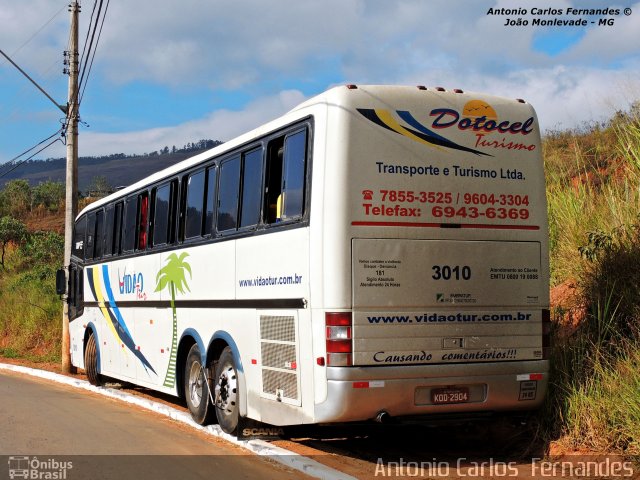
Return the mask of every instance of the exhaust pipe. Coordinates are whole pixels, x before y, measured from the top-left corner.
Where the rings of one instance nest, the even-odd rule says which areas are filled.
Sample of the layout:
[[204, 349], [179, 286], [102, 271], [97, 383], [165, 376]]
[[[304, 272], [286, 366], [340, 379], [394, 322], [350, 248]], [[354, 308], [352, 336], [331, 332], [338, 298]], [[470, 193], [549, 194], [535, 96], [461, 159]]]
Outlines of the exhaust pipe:
[[376, 423], [384, 424], [389, 423], [391, 419], [391, 417], [389, 413], [385, 411], [380, 411], [375, 418]]

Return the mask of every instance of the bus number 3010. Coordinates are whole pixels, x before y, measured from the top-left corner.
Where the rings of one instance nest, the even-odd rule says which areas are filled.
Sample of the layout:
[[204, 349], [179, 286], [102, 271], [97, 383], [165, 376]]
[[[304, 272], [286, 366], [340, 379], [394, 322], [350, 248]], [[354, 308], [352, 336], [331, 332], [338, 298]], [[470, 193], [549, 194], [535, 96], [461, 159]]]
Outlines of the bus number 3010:
[[432, 268], [433, 272], [432, 279], [437, 280], [452, 280], [450, 279], [459, 280], [469, 280], [471, 277], [471, 270], [469, 266], [462, 266], [454, 265], [456, 266], [442, 265], [433, 265]]

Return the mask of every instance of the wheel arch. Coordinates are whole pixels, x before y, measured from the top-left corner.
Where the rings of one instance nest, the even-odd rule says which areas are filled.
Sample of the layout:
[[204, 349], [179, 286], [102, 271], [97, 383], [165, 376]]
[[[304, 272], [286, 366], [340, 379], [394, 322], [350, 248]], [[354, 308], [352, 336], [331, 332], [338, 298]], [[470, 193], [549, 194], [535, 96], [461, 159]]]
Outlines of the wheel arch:
[[187, 356], [191, 347], [195, 344], [197, 344], [201, 353], [202, 361], [204, 362], [206, 358], [205, 353], [204, 343], [198, 332], [191, 328], [187, 328], [182, 334], [179, 341], [176, 362], [176, 386], [178, 395], [181, 399], [185, 400], [184, 383], [184, 373]]

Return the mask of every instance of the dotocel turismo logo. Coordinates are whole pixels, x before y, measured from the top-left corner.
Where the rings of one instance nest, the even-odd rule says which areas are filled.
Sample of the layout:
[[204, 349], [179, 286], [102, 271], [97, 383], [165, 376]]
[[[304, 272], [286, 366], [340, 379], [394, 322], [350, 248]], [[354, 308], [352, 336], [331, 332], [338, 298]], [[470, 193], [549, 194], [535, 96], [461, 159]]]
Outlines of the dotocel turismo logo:
[[[419, 122], [411, 112], [404, 110], [368, 109], [361, 108], [357, 111], [370, 121], [381, 127], [417, 142], [435, 148], [445, 148], [472, 153], [479, 156], [493, 156], [476, 148], [487, 148], [532, 151], [536, 148], [535, 144], [530, 144], [515, 140], [513, 136], [526, 136], [533, 131], [534, 118], [530, 117], [522, 121], [501, 120], [492, 106], [484, 100], [471, 100], [465, 104], [461, 113], [451, 108], [440, 108], [432, 109], [430, 113], [430, 125]], [[445, 131], [451, 127], [461, 131], [468, 131], [475, 134], [475, 141], [473, 147], [461, 145], [436, 132], [435, 130]]]

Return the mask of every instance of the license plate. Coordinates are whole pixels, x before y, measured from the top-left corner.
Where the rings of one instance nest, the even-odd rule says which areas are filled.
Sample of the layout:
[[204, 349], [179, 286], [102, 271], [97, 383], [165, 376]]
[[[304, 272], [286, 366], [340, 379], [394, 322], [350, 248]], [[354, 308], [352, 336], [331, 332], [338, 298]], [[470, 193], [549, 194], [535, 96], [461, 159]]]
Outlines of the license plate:
[[459, 387], [461, 388], [449, 388], [433, 389], [431, 393], [432, 404], [443, 404], [464, 403], [469, 401], [469, 388]]

